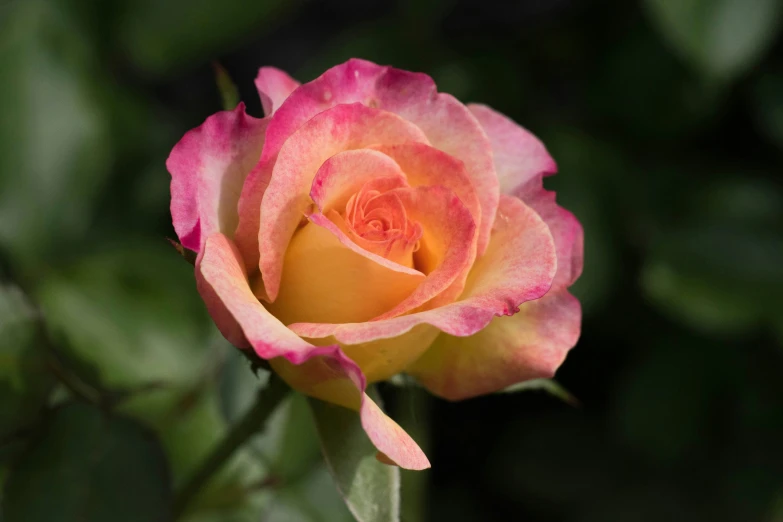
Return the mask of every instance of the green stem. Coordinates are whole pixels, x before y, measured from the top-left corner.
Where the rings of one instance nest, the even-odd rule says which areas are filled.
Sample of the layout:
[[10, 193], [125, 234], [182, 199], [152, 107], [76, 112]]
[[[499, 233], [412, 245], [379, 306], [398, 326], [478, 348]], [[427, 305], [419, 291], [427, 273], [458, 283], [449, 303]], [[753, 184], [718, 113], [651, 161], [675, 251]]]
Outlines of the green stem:
[[191, 501], [203, 488], [214, 474], [219, 471], [236, 451], [261, 430], [271, 414], [285, 397], [289, 389], [287, 385], [273, 373], [270, 377], [269, 383], [267, 387], [259, 391], [255, 403], [231, 429], [186, 482], [175, 498], [173, 508], [173, 520], [177, 520], [185, 511]]

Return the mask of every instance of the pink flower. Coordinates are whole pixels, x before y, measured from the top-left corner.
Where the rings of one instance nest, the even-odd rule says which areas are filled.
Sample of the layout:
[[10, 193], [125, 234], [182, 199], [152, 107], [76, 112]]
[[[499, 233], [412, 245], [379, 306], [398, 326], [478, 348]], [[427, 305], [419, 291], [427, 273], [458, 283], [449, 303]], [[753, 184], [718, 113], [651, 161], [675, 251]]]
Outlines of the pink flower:
[[551, 377], [580, 335], [580, 303], [566, 290], [582, 272], [582, 227], [573, 215], [555, 204], [554, 193], [543, 190], [542, 177], [556, 172], [556, 165], [536, 136], [485, 105], [464, 105], [448, 94], [438, 93], [431, 77], [353, 59], [302, 85], [277, 68], [262, 67], [256, 82], [266, 115], [262, 120], [246, 115], [243, 104], [233, 111], [216, 113], [176, 144], [166, 164], [171, 174], [171, 209], [174, 227], [183, 245], [197, 252], [196, 275], [198, 288], [219, 330], [237, 347], [256, 350], [297, 391], [359, 411], [364, 428], [384, 460], [412, 470], [429, 467], [429, 461], [414, 441], [364, 393], [366, 385], [406, 371], [437, 395], [453, 401], [489, 393], [530, 378]]

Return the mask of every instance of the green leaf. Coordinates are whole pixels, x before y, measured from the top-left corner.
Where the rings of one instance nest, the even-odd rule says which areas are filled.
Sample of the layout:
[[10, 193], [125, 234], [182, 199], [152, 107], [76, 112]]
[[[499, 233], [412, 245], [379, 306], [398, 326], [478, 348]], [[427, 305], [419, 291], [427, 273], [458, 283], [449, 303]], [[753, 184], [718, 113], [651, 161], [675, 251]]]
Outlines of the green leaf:
[[53, 386], [53, 379], [46, 366], [46, 353], [41, 342], [37, 313], [17, 287], [0, 284], [0, 438], [5, 435], [29, 424], [37, 417]]
[[155, 0], [136, 0], [127, 3], [117, 33], [119, 45], [137, 67], [148, 73], [161, 75], [170, 74], [181, 68], [191, 66], [236, 44], [249, 34], [256, 35], [298, 4], [298, 2], [279, 0], [260, 0], [249, 2], [242, 0], [169, 0], [162, 2]]
[[757, 226], [749, 227], [737, 222], [727, 223], [713, 221], [680, 226], [678, 230], [666, 233], [652, 247], [642, 271], [642, 288], [650, 301], [675, 320], [688, 324], [703, 332], [717, 335], [738, 334], [757, 326], [766, 320], [775, 319], [781, 308], [779, 296], [783, 289], [783, 238], [773, 229], [765, 230]]
[[20, 266], [31, 273], [41, 264], [55, 260], [64, 247], [85, 236], [89, 228], [93, 202], [110, 169], [109, 124], [96, 92], [95, 76], [97, 68], [94, 50], [62, 9], [54, 2], [27, 0], [4, 5], [0, 10], [0, 66], [4, 80], [0, 85], [0, 176], [0, 242], [6, 245]]
[[164, 453], [153, 434], [132, 420], [109, 415], [95, 408], [82, 403], [74, 403], [58, 409], [48, 420], [39, 438], [12, 470], [6, 484], [3, 500], [3, 521], [8, 522], [138, 522], [168, 522], [171, 499], [171, 483]]
[[223, 109], [229, 111], [236, 108], [240, 101], [240, 96], [237, 88], [231, 77], [223, 66], [216, 62], [212, 64], [215, 74], [217, 87], [221, 96]]
[[94, 368], [104, 386], [111, 388], [133, 388], [153, 383], [186, 386], [201, 378], [205, 369], [217, 352], [212, 340], [218, 337], [211, 325], [195, 287], [192, 271], [163, 241], [149, 243], [125, 238], [122, 245], [103, 245], [100, 252], [86, 256], [78, 262], [47, 278], [38, 285], [37, 295], [52, 330], [62, 338], [61, 344], [71, 357]]
[[[376, 459], [377, 451], [368, 438], [363, 429], [358, 414], [345, 408], [310, 398], [309, 402], [315, 418], [325, 460], [350, 511], [359, 522], [398, 522], [400, 518], [400, 471], [398, 467], [383, 464]], [[373, 399], [380, 403], [379, 398], [373, 395]]]
[[556, 381], [552, 379], [542, 379], [533, 379], [514, 384], [500, 391], [500, 393], [515, 393], [527, 391], [543, 391], [555, 397], [572, 406], [576, 407], [580, 405], [580, 401], [572, 394]]
[[773, 41], [780, 27], [781, 9], [783, 5], [780, 0], [646, 0], [648, 11], [653, 21], [669, 44], [704, 73], [720, 79], [730, 79], [750, 69], [760, 58]]

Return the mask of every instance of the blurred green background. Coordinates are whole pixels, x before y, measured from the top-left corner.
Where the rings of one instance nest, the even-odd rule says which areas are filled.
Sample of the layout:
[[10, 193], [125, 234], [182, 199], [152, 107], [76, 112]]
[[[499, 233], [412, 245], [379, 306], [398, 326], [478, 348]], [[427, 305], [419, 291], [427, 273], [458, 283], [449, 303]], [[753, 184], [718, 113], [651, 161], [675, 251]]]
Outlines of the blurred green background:
[[[354, 0], [0, 0], [0, 482], [4, 482], [1, 521], [165, 521], [167, 497], [250, 402], [257, 380], [214, 329], [195, 290], [192, 272], [164, 240], [172, 236], [165, 158], [177, 139], [222, 107], [211, 64], [219, 61], [235, 80], [251, 114], [262, 115], [252, 81], [260, 65], [275, 65], [306, 81], [353, 55], [432, 75], [441, 89], [463, 100], [487, 103], [540, 135], [557, 161], [561, 172], [546, 183], [585, 225], [585, 273], [574, 288], [584, 307], [583, 336], [557, 377], [582, 403], [577, 409], [537, 392], [493, 396], [452, 404], [388, 385], [380, 388], [396, 418], [427, 447], [433, 470], [403, 477], [403, 521], [539, 521], [544, 522], [783, 521], [783, 73], [782, 0], [404, 0], [376, 3]], [[268, 433], [243, 450], [200, 498], [189, 522], [350, 521], [324, 468], [305, 404], [297, 398], [277, 413]], [[113, 415], [68, 398], [97, 391]], [[112, 498], [112, 512], [101, 514], [94, 498]], [[63, 374], [79, 376], [74, 390], [62, 386]]]

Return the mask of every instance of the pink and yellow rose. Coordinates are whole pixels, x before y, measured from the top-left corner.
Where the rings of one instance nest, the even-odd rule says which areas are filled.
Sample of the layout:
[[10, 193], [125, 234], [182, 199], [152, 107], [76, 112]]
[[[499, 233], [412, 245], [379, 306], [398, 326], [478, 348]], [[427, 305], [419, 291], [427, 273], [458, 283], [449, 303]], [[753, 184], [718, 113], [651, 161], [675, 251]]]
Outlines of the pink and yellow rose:
[[306, 394], [354, 409], [383, 460], [412, 470], [430, 466], [418, 445], [366, 395], [366, 385], [405, 371], [438, 396], [454, 401], [492, 392], [527, 379], [552, 376], [580, 335], [581, 305], [567, 290], [581, 273], [583, 231], [576, 217], [556, 204], [554, 194], [543, 189], [543, 176], [556, 173], [556, 165], [536, 136], [485, 105], [464, 105], [448, 94], [438, 93], [431, 77], [353, 59], [302, 85], [277, 68], [262, 67], [256, 80], [265, 115], [261, 120], [246, 114], [244, 106], [210, 116], [201, 126], [187, 133], [173, 149], [166, 165], [171, 173], [171, 210], [174, 227], [183, 245], [197, 253], [196, 274], [198, 288], [219, 330], [237, 347], [256, 350], [288, 384]]

